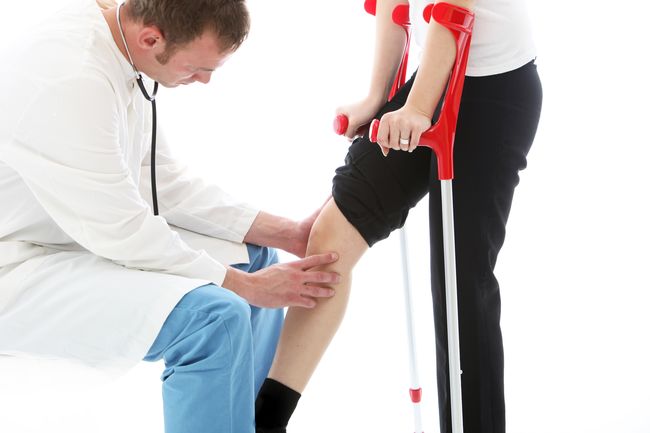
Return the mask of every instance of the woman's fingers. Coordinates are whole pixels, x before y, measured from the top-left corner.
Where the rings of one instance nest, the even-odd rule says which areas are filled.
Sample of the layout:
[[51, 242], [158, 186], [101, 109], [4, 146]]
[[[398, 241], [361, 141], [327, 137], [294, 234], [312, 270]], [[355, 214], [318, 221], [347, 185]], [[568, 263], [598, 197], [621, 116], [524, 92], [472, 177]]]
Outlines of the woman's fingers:
[[411, 131], [406, 128], [401, 127], [397, 129], [396, 135], [400, 137], [399, 138], [398, 143], [399, 141], [399, 149], [403, 151], [408, 151], [411, 141]]
[[377, 137], [377, 142], [382, 149], [385, 157], [388, 149], [398, 150], [412, 152], [419, 144], [421, 136], [431, 125], [430, 119], [420, 113], [413, 112], [403, 108], [396, 111], [387, 113], [382, 116], [379, 127]]
[[389, 131], [390, 129], [388, 119], [391, 118], [386, 116], [391, 113], [387, 113], [380, 119], [379, 126], [377, 130], [377, 139], [376, 141], [379, 146], [386, 149], [390, 148], [390, 144], [388, 139], [389, 137]]
[[386, 113], [381, 119], [377, 136], [377, 143], [384, 148], [396, 150], [407, 150], [410, 143], [411, 129], [399, 109], [398, 111]]
[[409, 146], [407, 150], [412, 153], [418, 145], [423, 131], [414, 130], [411, 134], [411, 138]]

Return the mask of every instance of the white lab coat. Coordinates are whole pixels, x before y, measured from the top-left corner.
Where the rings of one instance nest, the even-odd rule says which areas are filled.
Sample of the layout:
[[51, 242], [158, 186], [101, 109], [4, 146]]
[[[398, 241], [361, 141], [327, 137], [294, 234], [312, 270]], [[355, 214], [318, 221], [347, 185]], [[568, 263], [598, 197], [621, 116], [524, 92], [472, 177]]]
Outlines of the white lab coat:
[[0, 305], [0, 354], [72, 360], [119, 376], [143, 359], [171, 310], [188, 291], [210, 282], [221, 284], [225, 275], [225, 265], [249, 261], [243, 238], [259, 211], [198, 179], [172, 157], [163, 134], [158, 134], [156, 168], [160, 217], [151, 212], [150, 169], [151, 108], [135, 83], [133, 70], [118, 49], [95, 0], [84, 0], [66, 9], [41, 26], [25, 26], [26, 33], [38, 29], [38, 34], [3, 56], [0, 71]]

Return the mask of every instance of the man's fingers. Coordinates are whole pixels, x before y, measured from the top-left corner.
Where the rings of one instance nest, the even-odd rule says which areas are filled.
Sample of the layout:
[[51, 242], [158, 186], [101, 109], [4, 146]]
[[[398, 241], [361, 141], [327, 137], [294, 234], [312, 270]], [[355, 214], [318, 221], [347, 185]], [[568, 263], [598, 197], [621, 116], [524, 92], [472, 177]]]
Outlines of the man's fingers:
[[333, 289], [316, 286], [309, 285], [305, 285], [303, 289], [303, 293], [301, 294], [304, 298], [305, 296], [313, 298], [328, 298], [334, 296], [335, 292]]
[[334, 272], [318, 271], [307, 271], [302, 274], [302, 280], [304, 284], [312, 283], [335, 284], [340, 283], [340, 275]]
[[310, 308], [314, 308], [317, 304], [316, 300], [313, 299], [308, 297], [300, 296], [296, 296], [295, 298], [291, 300], [289, 306], [295, 307], [295, 306], [299, 307]]
[[310, 256], [293, 263], [297, 264], [301, 269], [305, 270], [312, 268], [316, 266], [328, 264], [332, 263], [338, 260], [338, 254], [334, 253], [324, 253]]
[[315, 286], [308, 285], [304, 285], [301, 291], [300, 295], [297, 295], [290, 300], [290, 306], [297, 306], [307, 308], [314, 308], [317, 304], [317, 299], [322, 298], [329, 298], [335, 295], [335, 290], [327, 288]]

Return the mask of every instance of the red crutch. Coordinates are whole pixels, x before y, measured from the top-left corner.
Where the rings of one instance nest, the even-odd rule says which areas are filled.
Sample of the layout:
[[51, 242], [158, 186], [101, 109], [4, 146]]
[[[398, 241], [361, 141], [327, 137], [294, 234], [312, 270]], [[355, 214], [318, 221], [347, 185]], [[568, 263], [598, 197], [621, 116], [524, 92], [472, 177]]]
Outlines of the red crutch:
[[[453, 148], [456, 126], [468, 57], [474, 19], [474, 14], [466, 9], [446, 3], [437, 3], [425, 9], [425, 18], [432, 17], [437, 22], [450, 30], [456, 41], [456, 58], [449, 80], [446, 94], [438, 121], [420, 137], [419, 145], [430, 147], [437, 154], [438, 174], [441, 185], [444, 260], [449, 361], [451, 406], [452, 418], [452, 432], [459, 433], [463, 431], [460, 357], [456, 276], [452, 181], [453, 177]], [[370, 140], [375, 142], [379, 124], [379, 120], [373, 120], [370, 129]]]
[[[452, 182], [453, 176], [453, 147], [457, 120], [474, 20], [474, 14], [463, 8], [443, 2], [426, 6], [423, 16], [428, 23], [432, 16], [435, 21], [449, 29], [455, 38], [457, 50], [455, 62], [450, 75], [446, 94], [438, 121], [421, 136], [419, 145], [430, 147], [436, 153], [438, 164], [438, 176], [441, 183], [441, 191], [443, 219], [443, 238], [446, 290], [446, 301], [452, 421], [452, 432], [457, 433], [463, 432], [460, 355], [458, 325], [457, 287], [456, 280]], [[410, 291], [405, 231], [401, 230], [401, 241], [406, 299], [408, 333], [411, 358], [411, 375], [412, 379], [411, 398], [414, 404], [416, 428], [416, 432], [421, 432], [420, 412], [419, 405], [421, 390], [418, 385]], [[407, 33], [406, 49], [391, 92], [390, 99], [404, 82], [410, 37], [409, 26], [407, 20], [397, 21], [395, 11], [392, 18], [396, 23], [402, 25]], [[347, 130], [348, 123], [346, 116], [338, 116], [334, 123], [335, 132], [342, 134]], [[379, 124], [379, 120], [373, 120], [370, 129], [370, 140], [375, 142]], [[374, 12], [374, 7], [369, 8], [366, 4], [366, 10]], [[397, 13], [397, 17], [404, 16], [403, 13]]]

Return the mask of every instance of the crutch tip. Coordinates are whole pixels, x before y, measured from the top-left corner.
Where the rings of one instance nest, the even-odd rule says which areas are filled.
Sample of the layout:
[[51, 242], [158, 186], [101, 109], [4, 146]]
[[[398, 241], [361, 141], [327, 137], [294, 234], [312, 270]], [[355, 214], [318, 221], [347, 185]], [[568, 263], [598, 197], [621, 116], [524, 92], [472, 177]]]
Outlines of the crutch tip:
[[421, 401], [422, 393], [422, 389], [420, 388], [416, 389], [410, 389], [409, 391], [412, 403], [418, 403]]

